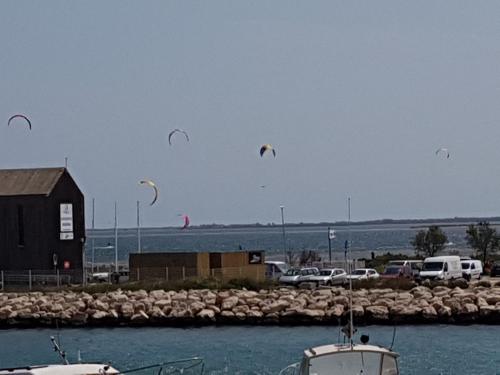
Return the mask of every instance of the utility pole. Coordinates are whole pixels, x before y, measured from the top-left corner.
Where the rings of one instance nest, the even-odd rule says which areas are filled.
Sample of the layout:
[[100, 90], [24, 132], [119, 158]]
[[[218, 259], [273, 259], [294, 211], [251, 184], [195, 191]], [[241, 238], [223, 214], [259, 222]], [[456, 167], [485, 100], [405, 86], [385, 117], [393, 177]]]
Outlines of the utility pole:
[[281, 212], [282, 226], [283, 242], [284, 260], [285, 264], [287, 263], [286, 248], [286, 238], [285, 231], [284, 212], [284, 207], [282, 204], [280, 207]]

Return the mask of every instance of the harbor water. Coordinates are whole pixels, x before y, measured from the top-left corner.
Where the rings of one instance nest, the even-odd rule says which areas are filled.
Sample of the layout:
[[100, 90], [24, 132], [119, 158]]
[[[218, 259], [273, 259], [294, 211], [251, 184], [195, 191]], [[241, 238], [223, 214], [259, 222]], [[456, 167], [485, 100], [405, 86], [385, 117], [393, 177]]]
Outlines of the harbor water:
[[[339, 327], [293, 327], [215, 326], [198, 328], [144, 328], [84, 329], [40, 329], [6, 330], [0, 331], [0, 367], [19, 366], [29, 364], [58, 363], [58, 358], [50, 346], [49, 336], [58, 334], [62, 345], [67, 352], [70, 362], [76, 361], [78, 349], [84, 361], [111, 362], [114, 366], [122, 370], [163, 361], [201, 355], [205, 360], [205, 374], [226, 374], [257, 375], [278, 374], [281, 368], [300, 360], [304, 348], [339, 341]], [[489, 375], [500, 374], [500, 327], [476, 325], [466, 326], [433, 325], [429, 326], [397, 326], [393, 349], [400, 354], [401, 375]], [[370, 335], [370, 343], [391, 346], [394, 328], [387, 326], [358, 327], [359, 333]]]

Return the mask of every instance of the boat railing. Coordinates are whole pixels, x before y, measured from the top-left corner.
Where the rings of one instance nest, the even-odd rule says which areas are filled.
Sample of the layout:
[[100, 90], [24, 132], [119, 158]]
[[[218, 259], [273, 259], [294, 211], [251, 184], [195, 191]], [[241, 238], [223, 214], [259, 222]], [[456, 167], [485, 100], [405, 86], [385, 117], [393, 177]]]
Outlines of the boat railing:
[[204, 358], [196, 357], [176, 360], [163, 362], [151, 365], [148, 365], [136, 368], [120, 371], [119, 374], [132, 374], [134, 375], [145, 374], [166, 375], [171, 374], [202, 375], [204, 372]]
[[293, 364], [292, 364], [283, 369], [279, 372], [279, 375], [298, 375], [299, 373], [300, 366], [300, 362], [298, 362]]

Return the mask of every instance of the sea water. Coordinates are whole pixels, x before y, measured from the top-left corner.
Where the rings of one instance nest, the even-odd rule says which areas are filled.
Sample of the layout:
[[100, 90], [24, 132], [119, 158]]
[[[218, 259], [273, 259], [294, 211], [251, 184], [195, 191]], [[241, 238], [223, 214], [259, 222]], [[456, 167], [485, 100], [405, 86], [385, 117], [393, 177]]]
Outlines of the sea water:
[[[278, 374], [279, 370], [294, 362], [300, 361], [303, 350], [309, 347], [340, 341], [339, 328], [334, 326], [309, 326], [287, 327], [261, 326], [210, 326], [197, 328], [133, 328], [53, 329], [12, 329], [0, 331], [0, 367], [21, 366], [29, 364], [59, 363], [49, 340], [49, 335], [58, 335], [62, 346], [67, 351], [70, 362], [76, 362], [78, 349], [84, 361], [111, 362], [114, 366], [122, 370], [165, 361], [201, 355], [205, 361], [205, 374]], [[467, 326], [437, 325], [419, 326], [376, 326], [358, 327], [358, 334], [369, 334], [371, 343], [389, 347], [393, 342], [393, 350], [401, 354], [399, 359], [401, 374], [408, 375], [487, 375], [500, 374], [500, 326], [471, 325]]]
[[[267, 258], [282, 257], [284, 248], [282, 226], [260, 226], [254, 227], [209, 229], [203, 228], [189, 228], [184, 230], [172, 228], [141, 228], [141, 248], [143, 252], [181, 251], [190, 252], [213, 251], [236, 251], [241, 248], [247, 250], [265, 250]], [[417, 231], [423, 228], [408, 224], [393, 224], [391, 225], [355, 225], [349, 230], [346, 226], [336, 228], [336, 238], [331, 242], [333, 259], [343, 259], [345, 241], [350, 237], [353, 257], [357, 258], [370, 257], [372, 251], [376, 254], [381, 254], [386, 252], [401, 253], [410, 255], [414, 253], [411, 243]], [[317, 250], [325, 258], [328, 252], [328, 226], [300, 226], [298, 227], [285, 227], [285, 239], [287, 251]], [[113, 229], [88, 231], [86, 246], [87, 261], [91, 261], [93, 243], [94, 249], [94, 258], [96, 262], [113, 262], [115, 256]], [[137, 252], [137, 229], [120, 229], [118, 241], [118, 257], [122, 262], [128, 260], [128, 253]], [[442, 227], [448, 237], [449, 244], [446, 249], [465, 253], [470, 252], [465, 241], [465, 226]]]

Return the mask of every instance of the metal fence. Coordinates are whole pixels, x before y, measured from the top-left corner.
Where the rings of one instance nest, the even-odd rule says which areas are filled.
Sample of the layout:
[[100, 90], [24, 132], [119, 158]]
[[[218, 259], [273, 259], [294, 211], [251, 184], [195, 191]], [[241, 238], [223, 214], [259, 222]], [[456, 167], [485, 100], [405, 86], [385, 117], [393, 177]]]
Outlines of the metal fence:
[[17, 288], [26, 288], [29, 290], [40, 287], [59, 287], [72, 284], [81, 284], [83, 279], [82, 274], [82, 270], [12, 270], [0, 270], [0, 291], [10, 287]]
[[206, 269], [202, 270], [196, 268], [184, 267], [139, 267], [130, 269], [129, 278], [130, 281], [156, 280], [169, 281], [178, 281], [193, 280], [211, 278], [219, 280], [226, 281], [233, 279], [249, 279], [257, 281], [262, 281], [266, 279], [265, 267], [245, 266], [240, 267], [230, 267]]

